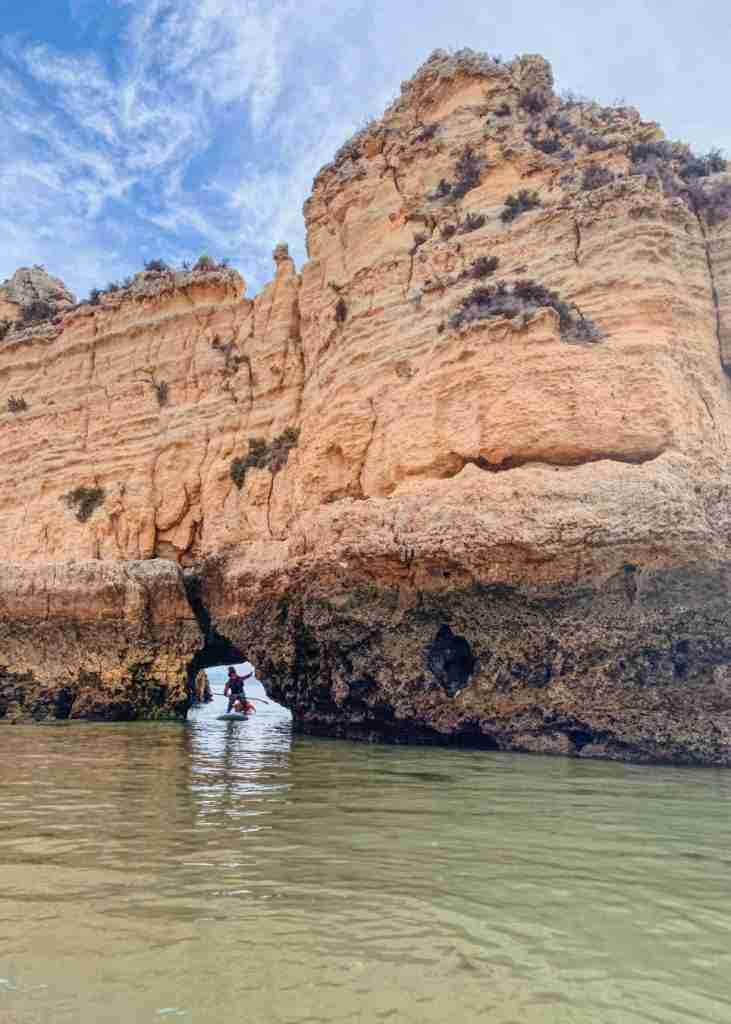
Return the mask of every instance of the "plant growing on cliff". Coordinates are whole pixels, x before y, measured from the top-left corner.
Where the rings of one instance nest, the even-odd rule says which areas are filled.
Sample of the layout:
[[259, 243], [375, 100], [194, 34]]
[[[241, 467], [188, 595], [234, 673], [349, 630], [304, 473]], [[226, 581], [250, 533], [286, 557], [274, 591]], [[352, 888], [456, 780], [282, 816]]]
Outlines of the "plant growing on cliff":
[[89, 293], [89, 297], [88, 302], [91, 305], [96, 306], [100, 304], [101, 298], [102, 293], [100, 289], [96, 288], [92, 288]]
[[512, 110], [509, 104], [504, 100], [501, 105], [494, 111], [495, 115], [499, 117], [506, 117], [512, 115]]
[[0, 319], [0, 341], [3, 340], [10, 330], [13, 324], [9, 319]]
[[144, 268], [146, 272], [157, 273], [165, 273], [169, 272], [170, 268], [164, 260], [160, 259], [154, 259], [146, 262], [145, 261]]
[[461, 300], [459, 307], [448, 322], [453, 329], [475, 321], [501, 317], [512, 319], [522, 315], [528, 322], [539, 308], [551, 308], [558, 314], [560, 334], [566, 339], [589, 342], [601, 341], [605, 335], [595, 323], [583, 315], [577, 306], [566, 303], [557, 293], [530, 279], [522, 279], [514, 282], [512, 286], [503, 281], [491, 286], [479, 285]]
[[531, 114], [537, 114], [542, 112], [546, 109], [548, 102], [548, 97], [546, 93], [540, 90], [534, 89], [528, 91], [521, 96], [519, 103], [520, 108]]
[[63, 496], [62, 500], [66, 503], [67, 507], [73, 510], [79, 522], [86, 522], [93, 514], [96, 509], [104, 502], [105, 492], [103, 488], [97, 486], [93, 487], [79, 486]]
[[414, 138], [413, 142], [417, 144], [429, 141], [436, 135], [439, 127], [436, 121], [422, 126], [418, 135]]
[[11, 395], [8, 399], [7, 404], [8, 413], [17, 413], [27, 411], [28, 407], [26, 400], [22, 397], [19, 398]]
[[470, 145], [466, 145], [455, 165], [456, 180], [451, 189], [451, 195], [455, 198], [461, 198], [469, 191], [475, 188], [479, 183], [481, 170], [483, 165]]
[[459, 224], [457, 228], [457, 233], [464, 234], [477, 230], [483, 227], [486, 222], [486, 217], [482, 214], [478, 214], [470, 212], [466, 216]]
[[476, 279], [483, 279], [493, 274], [499, 265], [499, 261], [498, 257], [494, 256], [489, 257], [485, 256], [480, 256], [474, 260], [470, 267], [464, 272], [463, 276], [470, 277]]
[[561, 153], [564, 147], [560, 140], [555, 136], [549, 136], [542, 139], [532, 141], [532, 145], [546, 155], [555, 155]]
[[445, 198], [450, 195], [452, 188], [452, 184], [443, 177], [439, 182], [434, 191], [427, 197], [430, 199], [437, 200]]
[[209, 272], [226, 269], [229, 260], [225, 259], [217, 260], [204, 253], [198, 259], [192, 268], [192, 272]]
[[334, 316], [336, 323], [340, 325], [344, 323], [347, 318], [348, 310], [347, 305], [344, 299], [340, 296], [335, 305]]
[[287, 463], [290, 450], [297, 445], [299, 437], [299, 428], [288, 428], [267, 444], [262, 438], [249, 438], [249, 450], [246, 456], [234, 458], [230, 465], [230, 476], [235, 485], [240, 490], [243, 486], [248, 470], [253, 468], [260, 469], [268, 469], [274, 474], [280, 471]]
[[682, 195], [686, 202], [696, 214], [704, 216], [708, 224], [712, 227], [731, 217], [731, 183], [724, 181], [718, 181], [705, 186], [699, 180], [691, 180], [683, 191]]
[[585, 170], [583, 175], [581, 187], [585, 191], [590, 191], [604, 186], [610, 184], [614, 181], [614, 175], [605, 166], [598, 164], [590, 164]]
[[726, 161], [719, 149], [712, 149], [707, 154], [698, 156], [689, 151], [683, 158], [678, 172], [685, 181], [695, 178], [708, 176], [715, 173], [720, 173], [726, 169]]
[[537, 192], [525, 189], [521, 189], [517, 194], [509, 194], [504, 201], [505, 207], [501, 213], [501, 220], [505, 223], [511, 222], [518, 218], [524, 212], [540, 207], [541, 203]]
[[45, 321], [51, 319], [55, 314], [55, 307], [45, 300], [37, 299], [23, 307], [21, 315], [21, 323], [28, 325]]

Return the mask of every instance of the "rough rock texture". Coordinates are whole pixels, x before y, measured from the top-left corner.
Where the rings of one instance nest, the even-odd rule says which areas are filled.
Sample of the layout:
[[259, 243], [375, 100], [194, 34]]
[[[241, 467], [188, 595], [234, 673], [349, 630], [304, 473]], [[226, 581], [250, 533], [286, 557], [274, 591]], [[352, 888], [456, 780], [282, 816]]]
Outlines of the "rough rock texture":
[[111, 563], [85, 562], [50, 565], [4, 564], [0, 580], [0, 720], [8, 721], [80, 718], [110, 720], [179, 717], [187, 708], [188, 694], [186, 668], [200, 642], [200, 633], [189, 605], [177, 566], [158, 560], [146, 562]]
[[15, 321], [34, 303], [39, 302], [46, 303], [54, 313], [73, 307], [75, 301], [74, 297], [60, 280], [50, 275], [41, 266], [31, 268], [19, 268], [11, 278], [0, 284], [0, 320]]
[[[680, 148], [656, 172], [639, 164], [631, 147], [661, 141], [660, 129], [631, 109], [559, 101], [545, 60], [530, 55], [502, 65], [482, 55], [436, 53], [382, 118], [352, 139], [318, 175], [305, 207], [309, 260], [298, 275], [284, 245], [275, 250], [276, 277], [253, 301], [233, 271], [140, 274], [131, 286], [34, 328], [10, 331], [0, 343], [0, 411], [12, 397], [28, 407], [0, 415], [0, 557], [49, 573], [45, 563], [91, 558], [102, 574], [110, 561], [163, 558], [186, 584], [201, 631], [193, 672], [234, 650], [248, 654], [305, 730], [333, 735], [475, 743], [502, 748], [629, 758], [731, 764], [731, 628], [728, 623], [730, 382], [723, 368], [729, 361], [729, 221], [712, 222], [685, 186]], [[505, 199], [523, 190], [526, 209], [510, 220]], [[94, 492], [93, 509], [85, 517], [77, 488]]]

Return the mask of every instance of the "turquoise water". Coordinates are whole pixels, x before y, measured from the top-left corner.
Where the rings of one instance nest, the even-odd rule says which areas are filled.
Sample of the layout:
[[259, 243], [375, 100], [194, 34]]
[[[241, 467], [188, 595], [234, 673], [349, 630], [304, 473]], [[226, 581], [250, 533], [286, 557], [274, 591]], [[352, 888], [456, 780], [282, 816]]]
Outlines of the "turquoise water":
[[67, 725], [0, 728], [0, 1024], [192, 1021], [315, 1022], [487, 1022], [491, 1024], [670, 1024], [731, 1021], [731, 772], [652, 768], [480, 752], [360, 745], [292, 737], [288, 713], [269, 706], [244, 723], [217, 722], [220, 701], [193, 714], [189, 724]]

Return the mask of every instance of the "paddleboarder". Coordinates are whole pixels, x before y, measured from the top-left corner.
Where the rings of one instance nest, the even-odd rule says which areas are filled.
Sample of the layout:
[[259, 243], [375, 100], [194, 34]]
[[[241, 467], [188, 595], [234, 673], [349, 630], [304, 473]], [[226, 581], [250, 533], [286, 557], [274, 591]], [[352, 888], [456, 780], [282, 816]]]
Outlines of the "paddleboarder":
[[241, 698], [245, 701], [245, 697], [244, 684], [246, 679], [253, 677], [254, 672], [252, 671], [243, 676], [239, 676], [234, 666], [229, 666], [228, 671], [228, 676], [224, 690], [224, 696], [228, 697], [229, 701], [227, 713], [230, 713], [237, 699]]

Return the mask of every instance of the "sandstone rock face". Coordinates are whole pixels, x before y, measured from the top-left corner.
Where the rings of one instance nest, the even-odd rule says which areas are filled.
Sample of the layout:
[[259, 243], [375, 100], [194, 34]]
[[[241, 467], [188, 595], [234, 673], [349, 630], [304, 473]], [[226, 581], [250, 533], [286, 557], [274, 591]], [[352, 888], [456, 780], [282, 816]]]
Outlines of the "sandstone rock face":
[[[110, 564], [162, 559], [194, 585], [201, 636], [195, 645], [197, 670], [227, 649], [246, 653], [293, 712], [299, 728], [335, 735], [456, 742], [594, 756], [731, 764], [731, 634], [725, 610], [729, 592], [729, 436], [731, 429], [729, 220], [711, 215], [690, 178], [689, 157], [633, 109], [559, 101], [545, 60], [530, 55], [502, 65], [482, 55], [435, 53], [384, 116], [350, 141], [318, 175], [305, 207], [309, 260], [298, 274], [284, 244], [275, 248], [275, 279], [252, 300], [233, 271], [141, 274], [130, 287], [41, 325], [10, 331], [0, 343], [0, 556], [38, 573], [76, 559], [102, 575]], [[701, 186], [715, 196], [726, 177], [713, 165]]]

